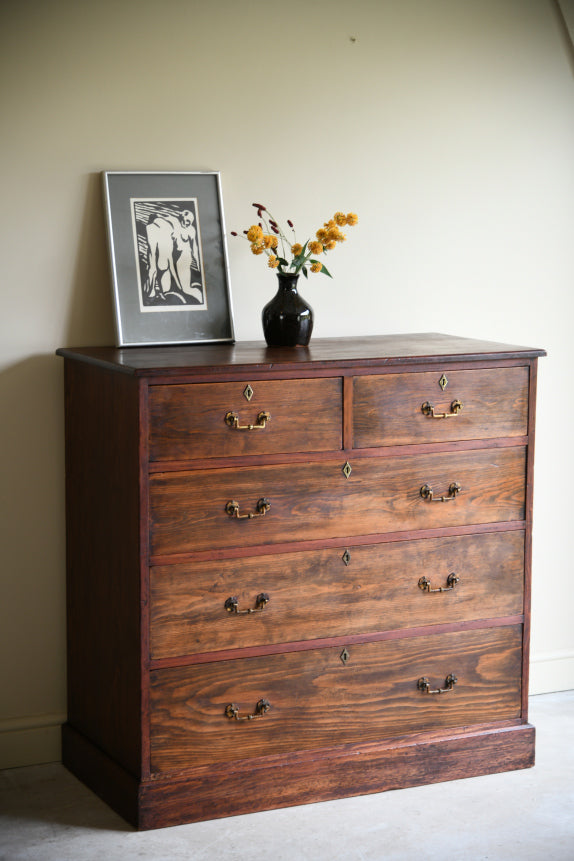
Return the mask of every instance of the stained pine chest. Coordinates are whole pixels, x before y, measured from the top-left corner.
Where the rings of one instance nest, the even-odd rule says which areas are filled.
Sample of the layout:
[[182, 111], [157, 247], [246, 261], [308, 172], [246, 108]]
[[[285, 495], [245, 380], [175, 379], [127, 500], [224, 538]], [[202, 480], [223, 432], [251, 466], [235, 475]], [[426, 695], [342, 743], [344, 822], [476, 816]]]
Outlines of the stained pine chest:
[[434, 334], [315, 341], [309, 348], [281, 349], [254, 343], [181, 347], [61, 349], [65, 362], [68, 640], [68, 720], [63, 729], [64, 764], [135, 826], [145, 829], [531, 766], [534, 760], [534, 730], [527, 720], [535, 390], [539, 350]]

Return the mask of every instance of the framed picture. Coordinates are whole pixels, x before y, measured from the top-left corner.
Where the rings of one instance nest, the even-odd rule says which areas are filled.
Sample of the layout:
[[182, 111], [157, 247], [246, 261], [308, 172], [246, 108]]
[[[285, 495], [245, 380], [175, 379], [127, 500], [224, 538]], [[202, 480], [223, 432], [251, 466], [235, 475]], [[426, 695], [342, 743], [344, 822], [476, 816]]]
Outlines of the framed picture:
[[113, 283], [117, 346], [161, 345], [206, 342], [233, 342], [234, 336], [220, 176], [219, 172], [104, 172], [103, 179]]

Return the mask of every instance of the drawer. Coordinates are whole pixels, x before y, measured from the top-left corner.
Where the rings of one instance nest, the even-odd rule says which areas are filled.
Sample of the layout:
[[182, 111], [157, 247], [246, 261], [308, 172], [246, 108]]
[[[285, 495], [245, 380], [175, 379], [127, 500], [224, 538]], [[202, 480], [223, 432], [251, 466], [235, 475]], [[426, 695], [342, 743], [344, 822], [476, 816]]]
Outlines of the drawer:
[[[258, 454], [336, 450], [342, 447], [342, 378], [259, 381], [205, 384], [151, 385], [149, 392], [150, 438], [150, 460], [165, 461]], [[269, 414], [269, 419], [260, 418], [262, 413]]]
[[[150, 621], [151, 657], [157, 659], [202, 652], [273, 644], [514, 615], [523, 613], [524, 532], [511, 531], [342, 548], [153, 567], [151, 571]], [[446, 588], [442, 593], [418, 586], [422, 577], [429, 579], [429, 589]], [[454, 573], [458, 579], [452, 584], [448, 577]]]
[[[513, 447], [394, 457], [362, 457], [350, 461], [350, 473], [345, 474], [342, 461], [331, 461], [204, 470], [158, 473], [150, 476], [150, 541], [152, 555], [157, 556], [272, 543], [335, 538], [524, 519], [525, 491], [525, 448]], [[462, 490], [453, 498], [439, 502], [456, 482]], [[432, 489], [433, 498], [421, 496], [423, 486]]]
[[[440, 371], [355, 377], [353, 387], [354, 403], [353, 414], [354, 448], [365, 448], [378, 446], [522, 436], [527, 434], [528, 392], [529, 373], [527, 367], [514, 367], [480, 370], [449, 370], [445, 375]], [[440, 380], [445, 378], [449, 379], [443, 390]]]
[[[342, 648], [329, 648], [160, 670], [151, 673], [151, 769], [156, 773], [249, 758], [361, 742], [371, 742], [404, 735], [521, 717], [521, 658], [522, 626], [518, 625], [348, 646], [346, 664], [341, 658]], [[458, 680], [452, 689], [437, 697], [418, 687], [418, 679], [427, 679], [432, 690], [448, 687], [446, 680], [451, 673]], [[232, 706], [240, 718], [256, 713], [261, 700], [269, 702], [271, 708], [253, 720], [234, 720]]]

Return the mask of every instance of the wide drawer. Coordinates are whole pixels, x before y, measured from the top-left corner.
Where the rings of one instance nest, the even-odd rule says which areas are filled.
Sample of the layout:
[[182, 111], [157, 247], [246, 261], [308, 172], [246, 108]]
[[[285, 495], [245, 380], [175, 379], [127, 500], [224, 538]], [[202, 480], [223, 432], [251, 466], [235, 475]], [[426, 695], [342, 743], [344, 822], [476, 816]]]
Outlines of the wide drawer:
[[150, 647], [153, 660], [195, 653], [340, 636], [515, 615], [523, 613], [524, 532], [509, 531], [362, 546], [152, 567], [151, 572], [150, 618]]
[[[342, 648], [328, 648], [154, 671], [151, 675], [151, 769], [155, 773], [254, 757], [378, 740], [413, 733], [519, 718], [521, 713], [521, 659], [522, 625], [351, 645], [341, 659]], [[428, 694], [419, 680], [427, 679], [430, 690], [448, 689], [447, 677], [456, 676], [454, 687], [440, 695]], [[271, 707], [255, 719], [236, 720], [256, 713], [262, 700]]]
[[[219, 469], [158, 473], [150, 476], [150, 541], [152, 555], [158, 556], [279, 542], [333, 538], [524, 519], [525, 498], [525, 448], [515, 447], [428, 454], [415, 456], [358, 458], [347, 464], [331, 461], [245, 467], [241, 469]], [[432, 489], [432, 495], [423, 496], [424, 488]], [[456, 484], [461, 488], [458, 492], [450, 491]]]
[[431, 442], [521, 436], [527, 433], [529, 371], [527, 366], [477, 370], [450, 370], [445, 374], [439, 371], [355, 377], [353, 387], [353, 417], [354, 447], [358, 448]]
[[284, 380], [197, 384], [162, 385], [150, 387], [149, 402], [150, 426], [149, 448], [151, 461], [166, 461], [259, 454], [320, 451], [340, 449], [342, 444], [342, 378]]

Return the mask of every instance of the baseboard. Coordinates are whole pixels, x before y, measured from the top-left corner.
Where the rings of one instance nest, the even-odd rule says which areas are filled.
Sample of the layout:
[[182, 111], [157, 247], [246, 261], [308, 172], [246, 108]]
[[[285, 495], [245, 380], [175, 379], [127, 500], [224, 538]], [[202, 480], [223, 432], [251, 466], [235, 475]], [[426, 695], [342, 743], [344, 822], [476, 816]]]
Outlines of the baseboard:
[[534, 695], [557, 692], [574, 689], [574, 651], [558, 651], [549, 653], [542, 653], [532, 656], [530, 664], [530, 674], [529, 691], [530, 695]]
[[425, 735], [376, 743], [343, 746], [335, 749], [266, 757], [173, 775], [167, 775], [139, 781], [128, 773], [67, 724], [63, 728], [64, 765], [129, 822], [140, 829], [145, 830], [333, 799], [531, 767], [534, 763], [535, 729], [527, 724], [519, 725], [469, 729], [450, 736]]
[[64, 714], [50, 714], [31, 717], [23, 717], [0, 721], [0, 769], [6, 769], [41, 764], [61, 760], [61, 725], [66, 719]]

